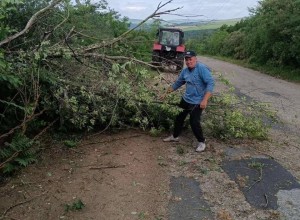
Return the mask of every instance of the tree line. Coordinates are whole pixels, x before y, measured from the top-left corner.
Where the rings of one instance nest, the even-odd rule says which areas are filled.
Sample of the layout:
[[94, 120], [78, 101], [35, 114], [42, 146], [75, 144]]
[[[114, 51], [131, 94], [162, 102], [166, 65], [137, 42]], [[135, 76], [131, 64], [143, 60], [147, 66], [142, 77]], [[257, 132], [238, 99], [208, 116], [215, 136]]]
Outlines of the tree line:
[[187, 43], [192, 47], [194, 47], [202, 53], [233, 58], [262, 66], [268, 66], [274, 69], [286, 69], [291, 72], [292, 79], [300, 80], [300, 30], [299, 26], [300, 22], [300, 1], [296, 0], [264, 0], [258, 2], [258, 7], [250, 9], [251, 16], [242, 20], [233, 26], [224, 25], [210, 36], [196, 40], [192, 39]]

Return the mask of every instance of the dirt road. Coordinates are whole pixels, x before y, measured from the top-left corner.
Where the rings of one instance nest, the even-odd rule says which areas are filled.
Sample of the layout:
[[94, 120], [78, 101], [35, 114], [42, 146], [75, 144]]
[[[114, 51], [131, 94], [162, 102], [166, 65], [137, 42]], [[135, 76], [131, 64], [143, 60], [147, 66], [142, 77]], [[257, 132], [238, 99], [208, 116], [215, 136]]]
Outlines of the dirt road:
[[[283, 128], [272, 129], [269, 141], [249, 141], [245, 143], [229, 144], [208, 137], [207, 150], [199, 155], [193, 147], [194, 138], [190, 130], [184, 131], [179, 143], [164, 143], [161, 139], [169, 134], [163, 134], [158, 137], [152, 137], [146, 132], [130, 130], [112, 134], [107, 133], [86, 137], [76, 149], [70, 149], [57, 142], [49, 143], [39, 161], [23, 170], [17, 176], [8, 179], [0, 185], [0, 219], [40, 220], [51, 219], [139, 220], [145, 219], [158, 220], [194, 220], [198, 219], [221, 220], [253, 220], [262, 219], [267, 220], [298, 219], [300, 207], [300, 190], [282, 191], [277, 195], [280, 206], [277, 210], [275, 194], [270, 195], [265, 192], [256, 191], [255, 187], [271, 188], [266, 173], [278, 172], [279, 163], [283, 167], [280, 171], [288, 171], [299, 180], [300, 176], [300, 141], [299, 137], [300, 95], [300, 86], [295, 84], [276, 79], [245, 68], [204, 57], [199, 57], [200, 60], [229, 79], [239, 92], [256, 100], [271, 103], [285, 124]], [[231, 163], [243, 160], [246, 166], [243, 171], [253, 171], [255, 175], [251, 180], [250, 174], [240, 175], [234, 180], [229, 173], [238, 166]], [[268, 167], [261, 170], [261, 177], [257, 171], [250, 168], [248, 164], [265, 165], [254, 161], [263, 158]], [[253, 205], [247, 196], [253, 188], [255, 193], [253, 198], [260, 197], [263, 204]], [[285, 173], [287, 184], [276, 186], [284, 189], [292, 183], [297, 186], [297, 181]], [[169, 80], [175, 76], [168, 73]], [[230, 166], [226, 167], [226, 160]]]

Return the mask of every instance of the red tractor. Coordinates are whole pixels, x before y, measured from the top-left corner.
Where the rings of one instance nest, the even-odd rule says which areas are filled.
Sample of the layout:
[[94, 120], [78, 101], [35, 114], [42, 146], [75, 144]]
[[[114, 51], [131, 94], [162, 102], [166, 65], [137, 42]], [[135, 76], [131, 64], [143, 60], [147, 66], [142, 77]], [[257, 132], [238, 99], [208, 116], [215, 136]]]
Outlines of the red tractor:
[[163, 67], [164, 65], [171, 66], [176, 66], [176, 70], [180, 70], [183, 68], [184, 62], [184, 55], [185, 51], [184, 40], [184, 33], [181, 29], [175, 28], [159, 28], [157, 34], [158, 40], [154, 43], [153, 48], [152, 61], [153, 65], [160, 67]]

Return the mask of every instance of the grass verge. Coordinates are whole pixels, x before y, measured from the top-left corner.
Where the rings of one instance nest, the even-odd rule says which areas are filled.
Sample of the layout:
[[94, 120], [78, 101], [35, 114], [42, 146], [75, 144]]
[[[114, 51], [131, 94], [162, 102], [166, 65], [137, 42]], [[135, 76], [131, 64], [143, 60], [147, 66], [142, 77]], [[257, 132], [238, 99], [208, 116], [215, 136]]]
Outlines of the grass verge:
[[235, 64], [258, 71], [271, 76], [285, 80], [292, 82], [299, 83], [300, 83], [300, 68], [284, 67], [276, 67], [268, 65], [261, 65], [254, 63], [250, 63], [246, 61], [242, 60], [236, 60], [231, 58], [219, 56], [215, 56], [207, 55], [205, 53], [205, 56], [217, 59], [231, 63]]

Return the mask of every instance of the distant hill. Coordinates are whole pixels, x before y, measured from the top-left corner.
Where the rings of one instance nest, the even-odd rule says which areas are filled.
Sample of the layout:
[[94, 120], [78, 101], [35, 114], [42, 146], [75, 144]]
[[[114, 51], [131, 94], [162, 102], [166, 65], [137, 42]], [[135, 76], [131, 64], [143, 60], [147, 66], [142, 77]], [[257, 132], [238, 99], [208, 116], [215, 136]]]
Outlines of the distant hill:
[[[164, 21], [162, 22], [162, 26], [169, 27], [177, 27], [183, 29], [184, 31], [203, 30], [207, 30], [216, 29], [220, 27], [225, 24], [230, 26], [235, 24], [243, 18], [235, 18], [237, 19], [217, 20], [206, 20], [186, 19], [180, 19]], [[142, 21], [141, 19], [129, 19], [130, 24], [131, 22], [130, 28], [134, 27]], [[146, 22], [146, 26], [152, 23], [153, 21], [151, 20]]]
[[237, 19], [219, 20], [205, 21], [201, 21], [197, 23], [196, 22], [190, 23], [183, 23], [175, 26], [182, 29], [185, 31], [202, 30], [210, 30], [219, 28], [223, 25], [225, 25], [225, 24], [229, 26], [234, 25], [242, 19], [243, 18], [237, 18]]

